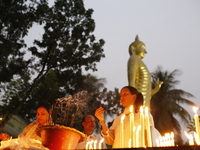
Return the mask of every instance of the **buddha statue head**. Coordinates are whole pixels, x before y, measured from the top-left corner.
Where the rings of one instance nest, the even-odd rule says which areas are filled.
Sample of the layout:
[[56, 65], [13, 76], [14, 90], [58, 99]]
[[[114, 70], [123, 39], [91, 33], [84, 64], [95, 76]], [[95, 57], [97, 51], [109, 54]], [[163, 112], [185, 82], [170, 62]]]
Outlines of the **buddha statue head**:
[[145, 44], [141, 41], [140, 40], [138, 35], [136, 35], [135, 41], [130, 44], [129, 49], [129, 54], [132, 55], [134, 54], [138, 56], [142, 59], [144, 57], [144, 53], [145, 55], [147, 53]]

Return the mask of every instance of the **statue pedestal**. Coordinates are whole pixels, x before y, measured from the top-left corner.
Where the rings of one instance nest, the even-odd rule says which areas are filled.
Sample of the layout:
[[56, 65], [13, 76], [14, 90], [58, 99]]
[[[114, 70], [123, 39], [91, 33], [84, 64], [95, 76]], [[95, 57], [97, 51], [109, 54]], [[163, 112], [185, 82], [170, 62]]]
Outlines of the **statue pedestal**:
[[85, 137], [85, 135], [81, 132], [73, 128], [57, 125], [53, 126], [53, 125], [51, 126], [44, 126], [40, 127], [38, 131], [37, 130], [37, 134], [41, 137], [43, 146], [44, 146], [50, 149], [51, 150], [60, 150], [75, 149], [78, 143], [83, 141]]

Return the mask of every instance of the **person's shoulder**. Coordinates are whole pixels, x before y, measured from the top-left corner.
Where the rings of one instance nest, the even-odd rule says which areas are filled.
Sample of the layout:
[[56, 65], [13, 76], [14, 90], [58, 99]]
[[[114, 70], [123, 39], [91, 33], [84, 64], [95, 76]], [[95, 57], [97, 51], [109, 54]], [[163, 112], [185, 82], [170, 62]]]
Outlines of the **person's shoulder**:
[[32, 122], [27, 125], [27, 127], [32, 126], [38, 124], [38, 121], [36, 120]]
[[118, 124], [119, 123], [121, 118], [123, 114], [124, 113], [121, 114], [117, 116], [116, 117], [114, 120], [113, 124], [117, 124], [116, 123]]
[[101, 134], [97, 133], [95, 133], [91, 134], [95, 137], [95, 139], [99, 140], [103, 138], [102, 137]]

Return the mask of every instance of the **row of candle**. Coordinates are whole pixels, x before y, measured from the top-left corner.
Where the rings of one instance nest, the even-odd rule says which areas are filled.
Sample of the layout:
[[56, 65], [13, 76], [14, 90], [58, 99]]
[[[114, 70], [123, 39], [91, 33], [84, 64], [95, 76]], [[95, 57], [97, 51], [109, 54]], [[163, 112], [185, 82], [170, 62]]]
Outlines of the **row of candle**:
[[[131, 105], [130, 110], [129, 118], [130, 122], [130, 131], [128, 145], [129, 148], [138, 147], [152, 147], [151, 131], [150, 130], [149, 116], [148, 107], [144, 107], [146, 108], [144, 110], [142, 106], [140, 108], [140, 125], [136, 127], [135, 125], [134, 127], [134, 120], [133, 105]], [[199, 144], [200, 146], [200, 134], [199, 121], [199, 117], [197, 113], [198, 107], [193, 107], [194, 115], [194, 117], [196, 132], [194, 132], [194, 136], [193, 135], [188, 133], [185, 130], [185, 134], [189, 141], [189, 145], [194, 145], [194, 138], [196, 142], [198, 146]], [[172, 131], [171, 133], [167, 133], [163, 136], [162, 136], [158, 139], [156, 139], [156, 146], [160, 147], [173, 146], [175, 145], [174, 140], [174, 134]], [[120, 147], [123, 148], [125, 147], [125, 142], [127, 142], [128, 141], [124, 141], [124, 121], [125, 115], [122, 115], [120, 122]], [[103, 137], [102, 140], [98, 143], [97, 144], [97, 140], [87, 142], [86, 147], [86, 149], [102, 149], [102, 147]], [[145, 143], [145, 138], [147, 141], [146, 145]], [[145, 129], [146, 131], [146, 138], [145, 135]]]
[[194, 136], [193, 138], [193, 135], [188, 133], [185, 131], [184, 132], [189, 141], [189, 145], [194, 145], [194, 137], [195, 137], [195, 138], [197, 142], [197, 136], [196, 132], [194, 132]]
[[193, 107], [194, 114], [194, 118], [196, 130], [195, 136], [196, 142], [199, 146], [200, 140], [200, 135], [199, 122], [199, 117], [197, 113], [198, 107], [193, 106], [195, 107]]
[[[200, 145], [200, 132], [199, 119], [199, 115], [197, 113], [198, 107], [195, 107], [194, 105], [193, 109], [194, 113], [194, 117], [195, 125], [196, 133], [195, 131], [193, 136], [192, 134], [186, 132], [185, 130], [184, 132], [189, 141], [189, 145], [194, 145], [194, 140], [195, 140], [197, 145]], [[157, 146], [174, 146], [174, 141], [173, 139], [169, 139], [170, 135], [169, 137], [169, 134], [164, 135], [166, 136], [159, 138], [161, 139], [156, 139], [156, 142]], [[169, 144], [172, 142], [173, 140], [173, 144]], [[170, 133], [172, 134], [171, 136], [175, 134]]]
[[194, 145], [194, 138], [195, 140], [197, 145], [200, 145], [200, 130], [199, 126], [200, 128], [199, 123], [199, 115], [197, 113], [198, 107], [193, 106], [195, 107], [193, 107], [194, 116], [195, 126], [196, 132], [194, 132], [194, 137], [193, 135], [188, 133], [185, 131], [184, 132], [189, 141], [189, 145]]
[[165, 135], [164, 136], [160, 136], [159, 139], [156, 139], [156, 146], [158, 147], [162, 147], [175, 146], [174, 137], [174, 132], [170, 132], [172, 133], [165, 133]]
[[104, 139], [103, 137], [100, 141], [96, 140], [92, 140], [87, 142], [86, 145], [86, 149], [85, 147], [86, 150], [93, 149], [102, 149], [103, 148], [102, 144], [103, 144]]
[[[138, 147], [152, 147], [151, 131], [150, 130], [149, 114], [148, 107], [144, 107], [146, 108], [144, 110], [142, 106], [140, 108], [140, 121], [139, 126], [136, 127], [134, 124], [134, 120], [133, 105], [130, 106], [129, 121], [130, 130], [129, 137], [129, 141], [124, 141], [124, 121], [125, 115], [122, 115], [120, 122], [120, 148], [124, 148], [127, 143], [125, 145], [125, 142], [128, 142], [128, 146], [129, 148]], [[145, 138], [147, 141], [146, 145], [145, 143]], [[146, 138], [145, 135], [145, 129], [146, 131]]]

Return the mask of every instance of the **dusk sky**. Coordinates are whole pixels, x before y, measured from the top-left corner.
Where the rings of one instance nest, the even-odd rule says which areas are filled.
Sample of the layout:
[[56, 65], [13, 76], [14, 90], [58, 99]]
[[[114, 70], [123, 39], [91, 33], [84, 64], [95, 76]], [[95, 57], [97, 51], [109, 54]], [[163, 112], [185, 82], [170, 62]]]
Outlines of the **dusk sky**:
[[[162, 67], [163, 71], [167, 71], [171, 72], [177, 69], [183, 73], [175, 78], [181, 82], [175, 88], [184, 90], [194, 95], [196, 97], [190, 100], [196, 103], [200, 108], [200, 91], [199, 87], [200, 81], [200, 58], [199, 60], [200, 52], [200, 0], [84, 0], [85, 6], [86, 9], [90, 8], [94, 10], [92, 18], [95, 20], [96, 26], [94, 33], [97, 39], [104, 39], [105, 41], [104, 52], [106, 57], [99, 62], [97, 66], [98, 71], [91, 74], [95, 75], [99, 78], [106, 78], [107, 82], [105, 85], [110, 91], [116, 88], [120, 89], [124, 86], [128, 84], [127, 75], [127, 62], [129, 58], [128, 47], [135, 39], [135, 35], [139, 35], [140, 40], [146, 44], [147, 53], [143, 59], [143, 60], [150, 72], [155, 71], [158, 66]], [[31, 31], [29, 35], [42, 36], [42, 32]], [[191, 106], [186, 109], [193, 115]]]
[[107, 82], [106, 87], [112, 91], [115, 87], [120, 89], [124, 86], [128, 84], [127, 75], [127, 62], [129, 58], [128, 47], [135, 40], [135, 36], [139, 35], [140, 40], [146, 44], [147, 53], [143, 59], [143, 60], [150, 72], [154, 72], [159, 65], [164, 69], [162, 70], [171, 72], [176, 69], [180, 70], [183, 73], [175, 78], [180, 81], [180, 84], [175, 88], [184, 90], [194, 95], [196, 97], [190, 100], [194, 102], [200, 107], [200, 91], [199, 87], [200, 81], [200, 61], [199, 57], [200, 53], [200, 0], [98, 0], [84, 0], [85, 6], [86, 8], [90, 8], [94, 9], [93, 18], [96, 24], [96, 28], [94, 33], [97, 39], [103, 38], [106, 42], [104, 48], [106, 57], [98, 64], [98, 72], [94, 73], [100, 78], [106, 78]]
[[[143, 59], [143, 61], [151, 73], [159, 66], [163, 67], [163, 71], [167, 71], [171, 72], [177, 69], [183, 73], [175, 78], [181, 82], [175, 88], [184, 90], [196, 96], [190, 100], [200, 107], [200, 90], [199, 86], [200, 82], [200, 35], [200, 0], [97, 0], [84, 0], [86, 8], [90, 8], [94, 9], [93, 18], [96, 24], [96, 28], [94, 33], [97, 39], [103, 38], [106, 42], [104, 48], [106, 57], [98, 64], [98, 72], [94, 73], [100, 78], [104, 77], [107, 81], [106, 87], [112, 91], [115, 87], [120, 89], [124, 86], [128, 84], [127, 73], [127, 62], [129, 58], [128, 47], [135, 39], [135, 35], [139, 35], [140, 40], [146, 44], [147, 53]], [[182, 136], [184, 140], [187, 140], [183, 132], [187, 130], [187, 125], [181, 123], [182, 129]], [[181, 105], [190, 113], [193, 119], [193, 111], [191, 106]], [[200, 114], [200, 109], [197, 113]]]

